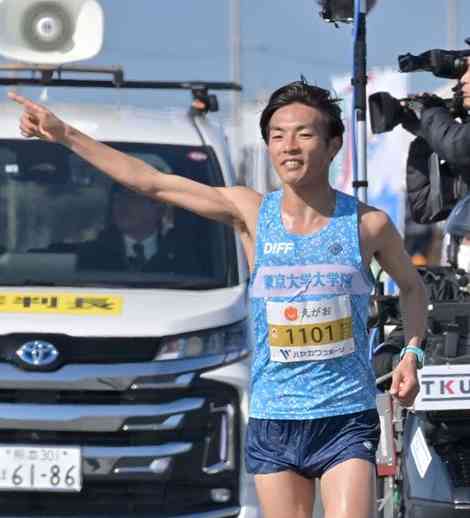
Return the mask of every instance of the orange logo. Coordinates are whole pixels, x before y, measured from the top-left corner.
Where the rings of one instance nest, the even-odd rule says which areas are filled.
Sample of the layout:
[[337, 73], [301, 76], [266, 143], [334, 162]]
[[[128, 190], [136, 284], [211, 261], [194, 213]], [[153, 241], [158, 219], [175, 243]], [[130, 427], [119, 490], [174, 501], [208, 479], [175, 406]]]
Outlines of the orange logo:
[[292, 321], [297, 320], [298, 316], [298, 312], [297, 308], [292, 306], [289, 306], [285, 309], [284, 314], [286, 319]]

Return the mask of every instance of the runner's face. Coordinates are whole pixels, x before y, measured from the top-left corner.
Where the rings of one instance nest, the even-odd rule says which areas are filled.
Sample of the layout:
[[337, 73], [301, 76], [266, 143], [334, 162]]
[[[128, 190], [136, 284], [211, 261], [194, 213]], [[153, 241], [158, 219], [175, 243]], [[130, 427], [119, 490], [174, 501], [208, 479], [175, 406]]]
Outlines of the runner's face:
[[297, 186], [304, 184], [313, 180], [327, 177], [329, 166], [332, 160], [340, 146], [340, 142], [338, 138], [327, 140], [326, 127], [322, 113], [316, 109], [300, 103], [293, 103], [275, 111], [270, 121], [268, 147], [272, 162], [282, 182], [288, 185]]

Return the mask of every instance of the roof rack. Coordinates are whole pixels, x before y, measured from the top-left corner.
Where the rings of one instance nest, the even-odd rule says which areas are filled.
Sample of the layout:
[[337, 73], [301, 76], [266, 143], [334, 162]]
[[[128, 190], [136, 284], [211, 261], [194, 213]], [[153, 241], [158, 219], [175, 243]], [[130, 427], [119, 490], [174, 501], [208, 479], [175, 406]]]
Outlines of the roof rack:
[[[241, 91], [242, 87], [238, 84], [233, 82], [201, 81], [164, 81], [142, 80], [125, 80], [123, 68], [119, 66], [105, 67], [87, 67], [70, 65], [61, 66], [19, 64], [5, 64], [0, 66], [0, 72], [5, 73], [0, 76], [0, 86], [14, 86], [23, 85], [28, 86], [61, 87], [104, 88], [129, 89], [153, 89], [176, 90], [190, 90], [194, 99], [200, 100], [206, 103], [208, 111], [218, 111], [216, 97], [207, 95], [209, 90], [222, 90]], [[81, 74], [110, 75], [112, 79], [82, 79], [63, 77], [67, 73]], [[23, 74], [29, 72], [32, 76], [18, 75], [11, 75], [19, 73]]]

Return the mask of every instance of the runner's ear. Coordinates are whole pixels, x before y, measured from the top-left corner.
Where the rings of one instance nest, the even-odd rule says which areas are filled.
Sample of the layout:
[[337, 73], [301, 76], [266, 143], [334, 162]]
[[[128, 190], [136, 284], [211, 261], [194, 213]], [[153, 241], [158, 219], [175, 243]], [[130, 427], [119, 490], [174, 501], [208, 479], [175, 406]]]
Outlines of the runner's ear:
[[343, 140], [342, 142], [342, 137], [336, 136], [331, 139], [329, 143], [330, 151], [330, 162], [332, 162], [336, 156], [342, 146]]

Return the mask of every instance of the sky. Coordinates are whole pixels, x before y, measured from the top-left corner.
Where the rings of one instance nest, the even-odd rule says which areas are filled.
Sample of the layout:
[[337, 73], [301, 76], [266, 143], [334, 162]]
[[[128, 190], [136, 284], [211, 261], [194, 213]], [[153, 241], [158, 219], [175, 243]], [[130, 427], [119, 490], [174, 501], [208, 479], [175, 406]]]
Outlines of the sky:
[[[127, 79], [184, 80], [231, 80], [230, 9], [230, 0], [100, 0], [105, 13], [105, 31], [103, 48], [99, 55], [86, 64], [123, 65]], [[311, 82], [320, 86], [329, 87], [333, 76], [352, 74], [352, 27], [342, 23], [338, 29], [319, 17], [319, 8], [315, 0], [240, 0], [241, 14], [241, 82], [243, 87], [242, 100], [250, 101], [304, 75]], [[448, 48], [448, 0], [379, 0], [367, 19], [367, 46], [368, 68], [389, 67], [397, 69], [397, 55], [407, 52], [419, 53], [432, 48]], [[465, 48], [464, 38], [470, 35], [470, 2], [466, 0], [449, 0], [455, 4], [457, 10], [455, 40], [460, 48]], [[131, 101], [140, 104], [187, 104], [187, 95], [140, 92], [129, 93]], [[433, 78], [429, 72], [410, 73], [410, 90], [415, 91], [429, 91], [443, 85], [446, 80]], [[104, 93], [93, 91], [73, 93], [75, 98], [99, 100]], [[228, 96], [221, 96], [222, 108], [229, 102]], [[55, 93], [60, 97], [70, 96], [71, 91]]]

